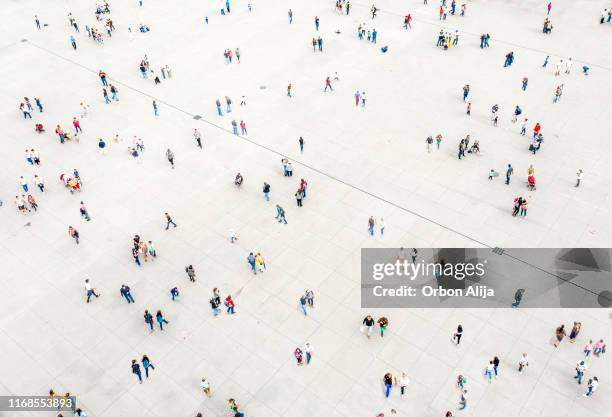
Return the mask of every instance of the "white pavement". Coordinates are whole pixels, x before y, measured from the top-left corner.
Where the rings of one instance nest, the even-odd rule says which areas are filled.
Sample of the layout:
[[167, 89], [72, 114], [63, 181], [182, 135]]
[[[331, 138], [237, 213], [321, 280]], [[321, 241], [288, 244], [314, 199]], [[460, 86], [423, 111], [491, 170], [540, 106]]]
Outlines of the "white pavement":
[[[70, 391], [90, 417], [226, 415], [228, 397], [236, 398], [247, 416], [371, 417], [395, 407], [399, 416], [436, 417], [456, 408], [459, 394], [453, 382], [459, 373], [468, 375], [469, 406], [457, 415], [487, 417], [612, 416], [612, 366], [607, 357], [590, 359], [590, 375], [600, 376], [599, 390], [588, 400], [571, 376], [587, 339], [612, 339], [608, 310], [361, 310], [359, 252], [362, 247], [478, 247], [609, 247], [612, 230], [610, 119], [612, 115], [612, 57], [609, 46], [612, 24], [598, 25], [599, 16], [610, 1], [554, 1], [551, 15], [553, 35], [541, 34], [546, 1], [470, 1], [465, 17], [448, 16], [448, 30], [460, 29], [459, 47], [444, 51], [435, 47], [439, 25], [436, 3], [377, 1], [380, 12], [374, 23], [369, 18], [369, 4], [354, 1], [349, 17], [335, 14], [332, 0], [253, 1], [250, 14], [245, 1], [234, 1], [231, 15], [220, 16], [216, 7], [201, 2], [145, 0], [142, 10], [136, 0], [110, 3], [116, 32], [101, 46], [86, 37], [85, 24], [95, 25], [95, 1], [29, 1], [3, 3], [3, 26], [0, 30], [0, 122], [6, 127], [0, 159], [0, 313], [0, 395], [29, 395]], [[509, 120], [517, 103], [532, 125], [540, 121], [545, 141], [537, 156], [527, 152], [529, 142]], [[83, 99], [91, 105], [91, 114], [82, 120], [82, 142], [60, 144], [53, 131], [58, 123], [68, 131]], [[22, 216], [13, 205], [21, 174], [27, 178], [40, 205], [39, 212]], [[238, 314], [213, 318], [208, 303], [213, 287], [234, 295]], [[384, 399], [382, 376], [406, 371], [411, 380], [406, 398]], [[159, 259], [136, 267], [130, 253], [134, 233], [155, 243]], [[361, 321], [367, 313], [390, 318], [388, 334], [368, 340], [358, 332]], [[584, 328], [575, 345], [550, 346], [555, 327], [581, 320]], [[157, 85], [140, 77], [137, 66], [145, 53], [155, 70], [168, 63], [174, 77]], [[157, 367], [150, 378], [139, 386], [129, 363], [146, 353]], [[97, 70], [104, 69], [119, 90], [120, 102], [104, 105]], [[17, 107], [24, 96], [41, 98], [45, 111], [24, 122]], [[467, 134], [480, 141], [482, 155], [456, 159], [457, 142]], [[162, 309], [170, 323], [165, 331], [149, 333], [141, 314]], [[85, 185], [82, 193], [71, 195], [57, 177], [77, 167]], [[314, 362], [298, 369], [291, 352], [308, 341], [315, 347]], [[252, 251], [264, 254], [269, 270], [254, 278], [244, 258]], [[502, 358], [501, 377], [489, 386], [481, 373], [494, 354]], [[307, 288], [315, 291], [315, 307], [306, 318], [297, 309], [297, 299]], [[501, 172], [511, 162], [516, 172], [510, 186], [486, 178], [491, 167]], [[358, 40], [354, 34], [361, 21], [380, 33], [377, 46]], [[369, 238], [366, 228], [369, 215], [386, 221], [385, 237]], [[133, 134], [143, 138], [146, 148], [140, 165], [127, 152]], [[511, 218], [512, 199], [519, 195], [529, 198], [528, 217]], [[325, 53], [312, 53], [315, 14], [320, 17]], [[553, 73], [558, 58], [574, 57], [573, 73], [556, 78]], [[309, 181], [308, 196], [299, 210], [292, 197], [302, 177]], [[86, 305], [82, 284], [89, 277], [102, 296]], [[217, 117], [215, 100], [231, 96], [235, 112]], [[425, 152], [425, 137], [441, 133], [445, 136], [440, 151]], [[246, 121], [249, 136], [239, 138], [228, 133], [233, 119]], [[70, 45], [69, 11], [80, 23], [76, 52]], [[43, 165], [32, 168], [23, 157], [25, 147], [38, 149]], [[472, 85], [472, 117], [467, 119], [460, 89]], [[524, 185], [529, 164], [535, 166], [538, 189], [529, 193]], [[225, 64], [222, 51], [240, 47], [242, 63]], [[528, 352], [532, 361], [524, 376], [514, 370], [522, 352]], [[283, 155], [293, 160], [294, 177], [285, 179], [279, 162]], [[466, 329], [460, 348], [448, 339], [458, 322]], [[121, 284], [129, 285], [137, 302], [130, 306], [118, 295]], [[210, 379], [214, 396], [207, 400], [198, 387], [202, 375]], [[279, 225], [274, 219], [274, 204], [285, 207], [289, 225]], [[48, 191], [41, 195], [32, 181], [36, 172], [47, 180]], [[367, 91], [367, 108], [354, 107], [354, 91]], [[490, 107], [497, 102], [501, 110], [497, 129], [489, 122]], [[323, 93], [325, 77], [339, 72], [333, 92]], [[81, 243], [77, 247], [66, 233], [70, 223], [80, 231]], [[163, 212], [171, 213], [179, 228], [164, 231]], [[204, 150], [197, 148], [191, 134], [196, 126], [203, 134]], [[183, 269], [193, 263], [199, 281], [190, 284]], [[491, 49], [480, 50], [478, 36], [491, 33]], [[80, 220], [79, 201], [87, 204], [92, 222]], [[516, 59], [512, 68], [502, 68], [505, 54], [513, 49]], [[552, 105], [554, 88], [564, 82], [562, 102]], [[265, 202], [261, 191], [264, 180], [272, 185], [271, 202]], [[171, 170], [164, 153], [169, 146], [175, 154], [176, 169]], [[110, 146], [106, 155], [99, 154], [96, 141], [102, 136]], [[236, 190], [232, 180], [238, 171], [246, 178], [242, 190]], [[401, 28], [405, 13], [414, 15], [412, 31]], [[586, 171], [582, 186], [573, 188], [578, 167]], [[182, 294], [172, 303], [168, 291], [177, 284]], [[49, 26], [38, 32], [34, 24], [34, 13]], [[44, 135], [33, 132], [36, 120], [46, 125]], [[157, 99], [161, 116], [153, 117], [151, 99]], [[229, 244], [229, 229], [237, 230], [238, 243]], [[141, 22], [152, 28], [146, 35], [135, 30]], [[589, 77], [580, 73], [584, 61], [592, 68]], [[522, 77], [530, 77], [527, 92], [520, 90]], [[298, 136], [306, 140], [304, 155], [299, 153]], [[288, 25], [287, 9], [294, 9], [294, 25]], [[287, 84], [292, 83], [294, 98], [285, 97]], [[239, 108], [240, 95], [246, 95], [248, 106]], [[546, 54], [552, 55], [547, 69], [541, 68]], [[135, 31], [135, 40], [129, 41], [127, 27]]]

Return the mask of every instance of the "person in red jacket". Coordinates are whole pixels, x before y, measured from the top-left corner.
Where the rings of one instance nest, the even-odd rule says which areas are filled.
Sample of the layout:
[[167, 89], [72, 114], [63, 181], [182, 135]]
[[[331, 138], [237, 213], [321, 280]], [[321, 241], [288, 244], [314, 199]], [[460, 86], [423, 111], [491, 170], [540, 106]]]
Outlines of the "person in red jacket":
[[306, 196], [306, 192], [308, 183], [302, 178], [300, 181], [300, 189], [303, 190], [303, 195], [305, 199]]
[[534, 134], [534, 138], [536, 138], [539, 133], [541, 129], [541, 125], [537, 122], [533, 130]]
[[82, 133], [82, 129], [81, 129], [79, 120], [75, 117], [74, 118], [72, 123], [77, 133], [80, 132]]
[[229, 314], [233, 314], [235, 313], [234, 308], [235, 310], [235, 304], [231, 296], [232, 295], [228, 295], [225, 300], [225, 303], [224, 303], [227, 308], [227, 313]]

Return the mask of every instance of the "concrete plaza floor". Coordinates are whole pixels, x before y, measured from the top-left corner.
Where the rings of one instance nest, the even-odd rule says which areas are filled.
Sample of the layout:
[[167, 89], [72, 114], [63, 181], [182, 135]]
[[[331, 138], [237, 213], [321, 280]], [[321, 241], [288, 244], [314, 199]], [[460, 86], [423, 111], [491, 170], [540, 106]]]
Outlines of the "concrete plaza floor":
[[[457, 374], [468, 375], [469, 406], [457, 415], [487, 417], [612, 416], [612, 365], [606, 357], [589, 359], [589, 376], [600, 376], [599, 390], [589, 399], [571, 376], [587, 339], [612, 340], [609, 310], [403, 309], [368, 311], [360, 308], [360, 248], [365, 247], [609, 247], [612, 223], [609, 123], [612, 113], [612, 57], [608, 50], [612, 27], [597, 22], [608, 1], [554, 1], [552, 13], [553, 35], [541, 34], [546, 1], [470, 1], [465, 17], [449, 16], [443, 26], [461, 31], [459, 47], [444, 51], [435, 47], [439, 24], [436, 3], [376, 1], [381, 11], [373, 23], [369, 18], [369, 4], [355, 1], [350, 16], [335, 14], [332, 1], [261, 0], [233, 2], [232, 14], [220, 17], [215, 4], [153, 0], [111, 2], [116, 33], [101, 46], [86, 37], [84, 25], [95, 26], [95, 1], [25, 1], [2, 4], [7, 17], [0, 31], [0, 122], [6, 127], [0, 159], [0, 377], [0, 395], [34, 395], [70, 391], [90, 417], [227, 415], [226, 399], [236, 398], [247, 416], [371, 417], [395, 407], [399, 416], [435, 417], [456, 409], [459, 396], [454, 383]], [[22, 174], [34, 189], [34, 173], [47, 179], [48, 192], [33, 191], [41, 206], [37, 213], [19, 214], [13, 204]], [[523, 117], [542, 123], [545, 142], [537, 156], [527, 152], [529, 142], [510, 121], [516, 103], [524, 109]], [[68, 131], [83, 99], [91, 105], [80, 143], [60, 144], [53, 132], [58, 123]], [[208, 303], [213, 287], [234, 295], [238, 314], [213, 318]], [[130, 253], [134, 233], [155, 243], [159, 258], [138, 268]], [[405, 371], [411, 379], [406, 398], [384, 398], [382, 376]], [[367, 314], [389, 317], [390, 327], [384, 339], [360, 335], [358, 326]], [[558, 324], [584, 323], [577, 343], [552, 347], [550, 341]], [[138, 65], [146, 53], [154, 70], [168, 64], [174, 76], [158, 85], [139, 76]], [[156, 367], [151, 377], [139, 386], [129, 363], [147, 353]], [[119, 90], [120, 102], [104, 105], [97, 70], [104, 69]], [[142, 318], [143, 310], [163, 310], [170, 323], [165, 331], [149, 332]], [[25, 122], [17, 108], [24, 96], [41, 98], [46, 111]], [[457, 142], [467, 134], [480, 141], [482, 155], [456, 159]], [[84, 186], [82, 193], [71, 195], [59, 181], [59, 174], [79, 168]], [[315, 347], [312, 365], [298, 368], [291, 352], [308, 341]], [[249, 252], [262, 252], [269, 270], [253, 277], [245, 260]], [[488, 385], [481, 372], [494, 355], [501, 357], [501, 378]], [[380, 33], [377, 46], [358, 40], [354, 34], [361, 21]], [[297, 309], [297, 299], [307, 288], [315, 291], [315, 306], [305, 318]], [[502, 173], [509, 162], [516, 171], [510, 186], [486, 178], [491, 167]], [[369, 215], [386, 219], [385, 236], [370, 238], [366, 229]], [[135, 134], [144, 139], [146, 150], [139, 164], [126, 151]], [[527, 218], [510, 217], [514, 196], [529, 198]], [[571, 75], [553, 76], [557, 59], [572, 56], [575, 62]], [[310, 183], [304, 207], [297, 209], [293, 195], [303, 177]], [[216, 116], [215, 100], [231, 96], [235, 109], [230, 115]], [[83, 279], [90, 278], [102, 296], [86, 305]], [[426, 152], [425, 137], [441, 133], [445, 136], [440, 151]], [[70, 45], [69, 11], [80, 23], [76, 52]], [[248, 136], [237, 138], [229, 132], [233, 118], [247, 122]], [[472, 117], [467, 118], [460, 88], [472, 85]], [[42, 166], [32, 167], [23, 158], [25, 147], [40, 151]], [[538, 189], [529, 193], [524, 185], [529, 164], [535, 166]], [[241, 63], [225, 64], [222, 51], [240, 47]], [[532, 362], [524, 375], [514, 369], [522, 352], [528, 352]], [[118, 294], [122, 283], [130, 286], [137, 303], [129, 305]], [[202, 375], [212, 382], [213, 398], [206, 399], [198, 387]], [[448, 339], [459, 322], [466, 329], [460, 347]], [[274, 204], [286, 207], [288, 226], [275, 222]], [[293, 160], [293, 178], [282, 176], [281, 157]], [[320, 34], [324, 40], [324, 53], [312, 53], [311, 38]], [[340, 75], [333, 92], [323, 93], [325, 76]], [[354, 107], [354, 91], [367, 91], [367, 107]], [[500, 126], [490, 125], [490, 107], [500, 104]], [[68, 224], [78, 228], [82, 241], [77, 247], [67, 234]], [[487, 32], [492, 35], [491, 49], [480, 50], [478, 37]], [[86, 202], [93, 221], [79, 219], [79, 201]], [[179, 226], [166, 232], [163, 213], [170, 212]], [[195, 127], [203, 133], [204, 150], [198, 149], [191, 135]], [[512, 50], [517, 58], [512, 68], [502, 68], [505, 54]], [[562, 102], [552, 105], [554, 88], [564, 82]], [[183, 269], [193, 263], [198, 282], [189, 283]], [[271, 202], [264, 201], [261, 191], [264, 180], [272, 185]], [[164, 157], [168, 147], [176, 154], [176, 169], [172, 170]], [[401, 28], [406, 12], [414, 17], [412, 31]], [[97, 142], [102, 137], [110, 145], [106, 155], [98, 153]], [[232, 184], [237, 171], [246, 179], [241, 191]], [[583, 185], [574, 189], [576, 170], [585, 170]], [[182, 292], [174, 303], [168, 293], [175, 284]], [[46, 125], [44, 135], [33, 132], [36, 120]], [[36, 31], [34, 14], [49, 26]], [[135, 30], [141, 22], [152, 28], [146, 35]], [[231, 228], [240, 236], [235, 244], [228, 242]], [[305, 153], [299, 153], [298, 136], [305, 137]], [[152, 99], [159, 103], [160, 117], [153, 116]], [[580, 73], [584, 62], [592, 68], [589, 77]], [[527, 92], [519, 87], [524, 76], [530, 78]], [[293, 84], [294, 98], [285, 97], [287, 84]], [[313, 29], [316, 15], [322, 20], [319, 33]], [[288, 25], [287, 9], [294, 11], [294, 24]], [[548, 69], [541, 68], [546, 55], [552, 56]], [[127, 27], [137, 33], [130, 42]], [[247, 107], [237, 105], [244, 94]]]

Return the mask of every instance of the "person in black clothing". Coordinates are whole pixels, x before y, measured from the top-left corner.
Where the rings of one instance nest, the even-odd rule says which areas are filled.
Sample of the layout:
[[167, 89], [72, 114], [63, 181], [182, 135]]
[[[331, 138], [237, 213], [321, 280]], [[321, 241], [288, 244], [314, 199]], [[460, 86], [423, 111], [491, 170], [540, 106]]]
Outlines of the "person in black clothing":
[[370, 338], [371, 336], [372, 330], [375, 324], [375, 320], [369, 315], [364, 318], [364, 319], [362, 323], [362, 333], [367, 327], [367, 337]]
[[498, 374], [498, 369], [500, 362], [500, 360], [496, 355], [493, 360], [493, 364], [494, 368], [495, 378], [497, 378]]
[[453, 335], [453, 337], [452, 339], [455, 344], [458, 345], [460, 344], [460, 340], [462, 336], [463, 330], [462, 326], [463, 325], [459, 324], [456, 331]]
[[154, 331], [153, 318], [153, 317], [146, 309], [144, 315], [145, 323], [149, 324], [151, 332], [152, 331]]
[[133, 373], [138, 376], [139, 382], [141, 385], [143, 381], [142, 378], [140, 366], [137, 362], [136, 360], [132, 360], [131, 369], [132, 367], [132, 373]]

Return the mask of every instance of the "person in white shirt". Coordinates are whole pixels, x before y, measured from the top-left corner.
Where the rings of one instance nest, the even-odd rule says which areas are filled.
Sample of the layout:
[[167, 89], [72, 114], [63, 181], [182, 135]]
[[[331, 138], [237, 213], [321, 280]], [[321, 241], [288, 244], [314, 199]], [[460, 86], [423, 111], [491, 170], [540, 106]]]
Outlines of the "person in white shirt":
[[396, 385], [400, 385], [400, 392], [401, 398], [404, 398], [406, 388], [409, 382], [409, 378], [406, 376], [405, 372], [402, 372], [401, 376], [398, 378], [396, 378]]
[[588, 383], [587, 392], [583, 395], [586, 397], [590, 397], [596, 391], [598, 384], [598, 378], [596, 377], [591, 378], [593, 379], [589, 379]]
[[211, 395], [210, 382], [204, 377], [203, 377], [200, 383], [200, 387], [203, 391], [204, 393], [207, 397], [211, 397]]
[[525, 367], [529, 365], [528, 361], [529, 361], [527, 353], [523, 353], [519, 361], [519, 366], [518, 371], [521, 372], [522, 372]]
[[85, 302], [89, 303], [92, 295], [96, 297], [96, 298], [99, 297], [99, 294], [96, 294], [95, 290], [93, 289], [89, 280], [90, 279], [86, 279], [84, 285], [86, 292], [87, 297], [87, 301]]
[[312, 345], [308, 342], [305, 345], [303, 350], [306, 356], [306, 363], [308, 366], [310, 362], [312, 357], [313, 349]]
[[201, 133], [197, 130], [199, 129], [195, 129], [194, 132], [194, 139], [196, 140], [197, 144], [198, 147], [202, 148], [201, 139]]
[[577, 181], [575, 187], [579, 187], [582, 179], [583, 179], [583, 170], [581, 169], [580, 168], [577, 172]]
[[574, 376], [574, 379], [577, 379], [578, 384], [582, 384], [582, 379], [588, 369], [588, 367], [585, 362], [586, 361], [581, 361], [579, 362], [578, 362], [575, 369], [576, 371], [576, 376]]

